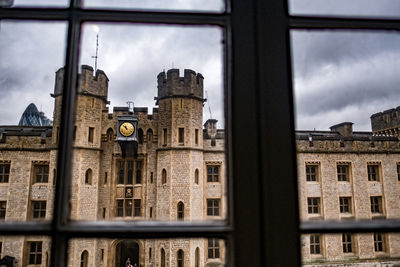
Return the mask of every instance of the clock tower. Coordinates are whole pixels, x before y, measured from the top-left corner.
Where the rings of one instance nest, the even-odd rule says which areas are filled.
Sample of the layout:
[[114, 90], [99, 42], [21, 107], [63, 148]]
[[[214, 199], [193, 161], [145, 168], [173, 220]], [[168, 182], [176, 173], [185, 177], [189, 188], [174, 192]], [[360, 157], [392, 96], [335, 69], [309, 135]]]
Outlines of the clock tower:
[[137, 116], [132, 114], [133, 115], [128, 115], [118, 116], [117, 139], [116, 139], [121, 147], [122, 157], [125, 158], [125, 156], [131, 156], [136, 157], [137, 155], [138, 144], [137, 139], [137, 127], [138, 121]]

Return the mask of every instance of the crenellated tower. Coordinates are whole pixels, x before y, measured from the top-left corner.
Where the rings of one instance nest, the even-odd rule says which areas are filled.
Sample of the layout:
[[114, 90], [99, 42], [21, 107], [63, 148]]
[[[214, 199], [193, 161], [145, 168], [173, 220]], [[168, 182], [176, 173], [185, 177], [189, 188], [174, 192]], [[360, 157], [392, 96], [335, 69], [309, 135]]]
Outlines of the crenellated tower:
[[169, 69], [166, 74], [163, 70], [157, 77], [158, 85], [158, 95], [156, 99], [159, 106], [158, 149], [157, 164], [158, 185], [157, 194], [157, 218], [164, 220], [203, 220], [202, 178], [203, 174], [203, 154], [202, 150], [203, 142], [202, 132], [203, 110], [203, 75], [185, 68], [183, 77], [181, 77], [178, 69]]

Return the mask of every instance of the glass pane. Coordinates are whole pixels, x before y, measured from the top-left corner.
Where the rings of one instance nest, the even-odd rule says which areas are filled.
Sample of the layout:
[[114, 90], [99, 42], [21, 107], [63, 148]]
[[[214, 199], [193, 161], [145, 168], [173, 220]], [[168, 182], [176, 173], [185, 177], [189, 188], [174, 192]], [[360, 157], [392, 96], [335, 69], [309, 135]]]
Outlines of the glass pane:
[[[227, 211], [224, 141], [223, 90], [223, 36], [220, 28], [209, 27], [146, 26], [111, 24], [84, 24], [80, 63], [80, 72], [75, 123], [76, 135], [74, 147], [71, 218], [77, 220], [145, 220], [184, 221], [225, 220]], [[207, 178], [207, 170], [211, 165], [213, 169], [210, 182]], [[178, 203], [183, 205], [182, 212], [178, 212]], [[212, 200], [212, 206], [208, 207], [208, 200]], [[93, 174], [88, 178], [87, 172]], [[196, 172], [200, 178], [196, 180]]]
[[0, 257], [2, 266], [50, 266], [51, 238], [47, 236], [0, 236]]
[[69, 0], [0, 0], [0, 7], [9, 7], [13, 8], [16, 7], [46, 7], [59, 8], [68, 7], [70, 2]]
[[71, 239], [69, 242], [69, 251], [68, 262], [69, 266], [80, 266], [84, 267], [91, 266], [105, 266], [128, 267], [151, 266], [168, 267], [166, 266], [197, 267], [205, 266], [220, 267], [226, 266], [226, 260], [227, 247], [224, 240], [213, 238], [191, 238], [169, 239], [101, 239]]
[[389, 266], [397, 266], [400, 262], [394, 255], [400, 252], [400, 233], [386, 233], [376, 232], [374, 233], [348, 233], [326, 234], [315, 233], [302, 235], [300, 241], [302, 257], [302, 266]]
[[225, 9], [225, 0], [188, 0], [184, 1], [174, 0], [164, 0], [142, 1], [115, 0], [111, 1], [97, 0], [84, 0], [84, 7], [90, 8], [125, 9], [140, 9], [163, 10], [171, 10], [194, 11], [204, 11], [223, 12]]
[[[40, 22], [19, 22], [3, 20], [1, 24], [0, 39], [0, 178], [0, 221], [21, 221], [32, 220], [39, 221], [50, 220], [52, 216], [55, 183], [58, 138], [59, 128], [55, 123], [60, 115], [61, 103], [52, 97], [54, 86], [54, 73], [64, 61], [65, 38], [67, 26], [65, 23], [55, 22], [46, 23]], [[53, 113], [54, 108], [58, 111]]]
[[[387, 32], [333, 31], [292, 31], [291, 36], [292, 40], [296, 127], [297, 160], [300, 213], [301, 221], [316, 220], [359, 220], [382, 219], [400, 219], [400, 210], [398, 204], [398, 197], [400, 193], [399, 154], [399, 144], [400, 110], [399, 106], [400, 92], [398, 88], [400, 65], [400, 35]], [[345, 261], [346, 255], [327, 253], [323, 260], [332, 261]], [[395, 245], [400, 249], [400, 244]], [[374, 259], [376, 255], [371, 254]]]
[[322, 0], [288, 0], [289, 4], [289, 12], [293, 15], [309, 15], [344, 16], [367, 17], [399, 17], [400, 13], [400, 2], [396, 0]]

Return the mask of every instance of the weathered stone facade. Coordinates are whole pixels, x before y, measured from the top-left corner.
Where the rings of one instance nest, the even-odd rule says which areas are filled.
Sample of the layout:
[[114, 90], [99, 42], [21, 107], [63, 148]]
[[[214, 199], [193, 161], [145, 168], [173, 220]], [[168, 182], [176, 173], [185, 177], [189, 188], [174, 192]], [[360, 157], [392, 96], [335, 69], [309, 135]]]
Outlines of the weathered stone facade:
[[[397, 137], [389, 136], [375, 135], [370, 132], [353, 132], [351, 123], [347, 122], [331, 127], [331, 131], [297, 131], [296, 136], [300, 216], [302, 220], [360, 220], [383, 219], [400, 219], [400, 176], [399, 172], [400, 156], [400, 143]], [[343, 234], [323, 234], [303, 235], [301, 239], [302, 252], [304, 264], [308, 266], [392, 266], [400, 263], [400, 234], [388, 233], [368, 233], [347, 235]], [[378, 198], [378, 202], [374, 204], [373, 200]]]
[[[222, 220], [226, 218], [226, 195], [224, 137], [222, 130], [217, 133], [215, 120], [207, 121], [203, 127], [203, 76], [190, 70], [185, 70], [183, 78], [179, 76], [179, 70], [175, 69], [160, 73], [157, 78], [158, 86], [157, 107], [150, 115], [147, 108], [114, 107], [110, 114], [108, 103], [108, 79], [105, 73], [99, 70], [94, 75], [92, 67], [82, 66], [77, 93], [73, 150], [70, 216], [72, 220], [111, 220], [144, 221], [158, 220], [169, 221], [180, 220], [189, 221]], [[0, 162], [10, 163], [9, 182], [0, 184], [0, 201], [6, 201], [5, 221], [50, 220], [52, 215], [57, 148], [61, 111], [62, 90], [64, 70], [60, 69], [57, 73], [54, 94], [55, 103], [53, 127], [33, 127], [1, 126]], [[225, 249], [223, 240], [191, 239], [144, 240], [73, 239], [69, 245], [69, 266], [81, 266], [82, 260], [87, 262], [89, 266], [124, 266], [128, 257], [139, 266], [192, 266], [225, 265]], [[1, 237], [3, 255], [16, 256], [19, 266], [29, 266], [30, 241], [41, 242], [41, 263], [36, 262], [36, 266], [48, 266], [49, 242], [47, 238], [15, 237]], [[138, 144], [137, 157], [128, 156], [123, 158], [120, 145], [116, 140], [118, 128], [118, 118], [122, 115], [138, 116], [137, 132]], [[33, 165], [37, 163], [48, 166], [48, 179], [38, 184]], [[45, 215], [33, 215], [32, 201], [46, 200]], [[213, 167], [212, 179], [208, 181], [207, 170], [209, 166]], [[208, 200], [212, 200], [213, 205], [208, 207]], [[208, 241], [214, 242], [211, 249]]]

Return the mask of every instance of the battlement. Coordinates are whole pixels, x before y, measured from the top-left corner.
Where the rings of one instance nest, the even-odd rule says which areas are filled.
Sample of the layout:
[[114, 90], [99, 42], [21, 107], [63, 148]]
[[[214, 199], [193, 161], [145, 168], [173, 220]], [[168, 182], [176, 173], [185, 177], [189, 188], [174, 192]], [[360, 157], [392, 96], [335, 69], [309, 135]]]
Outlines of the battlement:
[[374, 114], [370, 117], [371, 121], [371, 124], [372, 132], [376, 134], [385, 134], [399, 136], [400, 122], [400, 105], [399, 107], [391, 109], [381, 112]]
[[201, 74], [189, 69], [184, 69], [184, 76], [180, 78], [180, 73], [179, 69], [169, 69], [166, 74], [165, 71], [159, 73], [157, 77], [158, 87], [158, 95], [157, 100], [164, 99], [162, 98], [181, 96], [197, 98], [200, 100], [203, 100], [203, 82], [204, 78]]
[[[91, 95], [107, 99], [108, 91], [108, 82], [109, 80], [105, 73], [101, 70], [97, 70], [94, 76], [94, 71], [92, 67], [87, 65], [81, 65], [81, 73], [78, 74], [78, 83], [77, 92], [82, 94]], [[64, 81], [64, 75], [65, 69], [61, 67], [56, 73], [56, 79], [54, 91], [54, 97], [62, 94], [63, 85]]]

